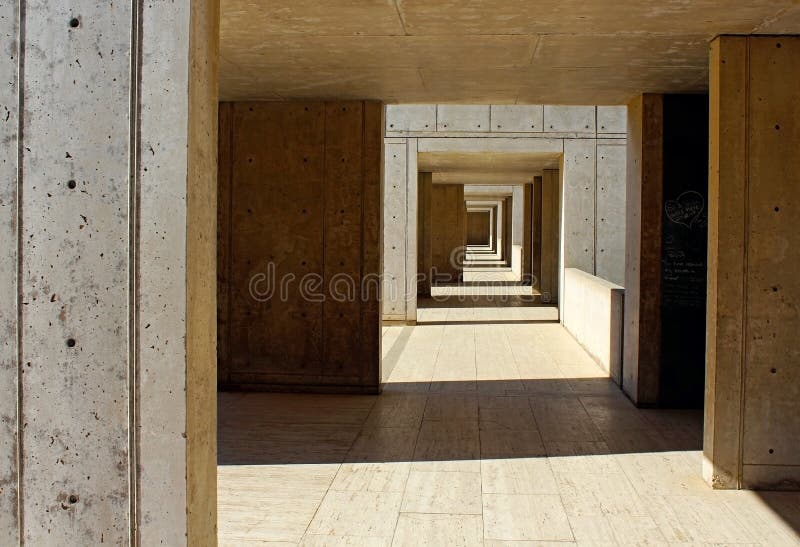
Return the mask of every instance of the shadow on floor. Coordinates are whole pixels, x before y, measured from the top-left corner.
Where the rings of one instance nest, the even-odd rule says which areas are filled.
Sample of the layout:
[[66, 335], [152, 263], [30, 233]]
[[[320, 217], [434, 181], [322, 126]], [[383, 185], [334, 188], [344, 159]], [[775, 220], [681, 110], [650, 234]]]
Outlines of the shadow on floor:
[[600, 456], [610, 454], [700, 450], [702, 446], [702, 411], [695, 410], [637, 409], [612, 382], [604, 378], [459, 382], [414, 382], [389, 384], [382, 396], [363, 396], [255, 393], [219, 393], [219, 465], [318, 464], [411, 461], [441, 461], [570, 456]]

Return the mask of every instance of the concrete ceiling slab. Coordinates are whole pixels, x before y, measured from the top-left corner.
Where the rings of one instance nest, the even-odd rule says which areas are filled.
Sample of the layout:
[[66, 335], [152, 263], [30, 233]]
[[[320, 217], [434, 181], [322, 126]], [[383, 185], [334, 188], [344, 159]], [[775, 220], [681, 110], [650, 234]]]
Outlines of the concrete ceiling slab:
[[[560, 154], [554, 153], [502, 153], [420, 152], [418, 156], [418, 167], [420, 171], [436, 173], [438, 180], [442, 180], [442, 175], [448, 173], [450, 177], [463, 177], [457, 182], [469, 182], [462, 178], [476, 174], [480, 177], [491, 178], [495, 176], [506, 176], [510, 174], [526, 174], [524, 181], [545, 169], [558, 167], [560, 159]], [[506, 184], [510, 183], [506, 177]]]
[[800, 8], [795, 0], [676, 0], [619, 2], [614, 0], [488, 0], [477, 2], [442, 0], [222, 0], [220, 90], [222, 100], [323, 99], [372, 99], [403, 103], [564, 104], [621, 104], [640, 92], [686, 92], [707, 90], [707, 44], [715, 35], [727, 33], [800, 33]]

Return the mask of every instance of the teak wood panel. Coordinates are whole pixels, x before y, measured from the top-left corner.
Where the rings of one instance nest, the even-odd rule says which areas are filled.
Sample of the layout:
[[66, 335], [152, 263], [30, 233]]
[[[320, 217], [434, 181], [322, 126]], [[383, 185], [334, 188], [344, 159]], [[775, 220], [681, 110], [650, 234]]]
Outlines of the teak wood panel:
[[471, 211], [467, 213], [467, 245], [485, 245], [487, 246], [491, 244], [490, 237], [490, 227], [491, 217], [489, 211]]
[[452, 282], [461, 280], [463, 269], [463, 261], [466, 242], [466, 203], [464, 199], [464, 184], [433, 184], [431, 195], [431, 216], [432, 220], [431, 243], [432, 262], [437, 281]]
[[[245, 389], [347, 387], [371, 391], [378, 389], [380, 358], [378, 277], [380, 270], [382, 108], [379, 103], [352, 102], [234, 103], [221, 109], [232, 117], [228, 144], [231, 157], [228, 177], [220, 177], [220, 184], [229, 183], [228, 190], [220, 189], [221, 200], [229, 202], [227, 219], [220, 213], [221, 260], [227, 255], [228, 264], [220, 264], [220, 270], [229, 272], [227, 285], [221, 273], [219, 289], [223, 300], [229, 299], [228, 310], [220, 309], [219, 325], [228, 325], [226, 351], [220, 351], [219, 381], [224, 387]], [[361, 283], [370, 275], [374, 283]]]

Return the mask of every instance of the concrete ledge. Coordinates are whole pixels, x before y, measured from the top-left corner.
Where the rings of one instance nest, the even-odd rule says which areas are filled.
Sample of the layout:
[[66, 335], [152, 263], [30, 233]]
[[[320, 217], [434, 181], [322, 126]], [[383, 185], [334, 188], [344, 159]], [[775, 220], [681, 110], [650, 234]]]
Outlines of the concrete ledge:
[[565, 268], [563, 298], [561, 320], [564, 326], [581, 345], [610, 375], [617, 384], [621, 383], [623, 311], [624, 288], [575, 268]]

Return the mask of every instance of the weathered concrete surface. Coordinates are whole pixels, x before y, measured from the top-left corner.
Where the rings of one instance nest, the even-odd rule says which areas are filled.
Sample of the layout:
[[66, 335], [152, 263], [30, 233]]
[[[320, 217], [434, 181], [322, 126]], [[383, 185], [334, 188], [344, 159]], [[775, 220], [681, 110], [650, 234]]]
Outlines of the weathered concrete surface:
[[626, 194], [625, 293], [625, 313], [623, 375], [623, 389], [636, 404], [657, 404], [660, 369], [660, 314], [662, 187], [663, 167], [662, 163], [663, 147], [663, 99], [662, 95], [646, 94], [635, 99], [628, 105], [627, 172]]
[[623, 310], [624, 289], [620, 286], [574, 268], [565, 268], [563, 299], [561, 307], [561, 319], [564, 326], [586, 350], [609, 374], [618, 385], [621, 381], [622, 359]]
[[795, 153], [800, 142], [800, 118], [796, 106], [800, 99], [797, 85], [785, 75], [800, 72], [800, 37], [722, 37], [712, 43], [711, 70], [711, 161], [709, 227], [709, 265], [706, 424], [704, 448], [704, 476], [717, 488], [800, 489], [800, 413], [800, 373], [794, 364], [800, 355], [798, 343], [800, 286], [796, 273], [800, 265], [796, 252], [800, 239], [796, 229], [800, 216], [795, 205], [800, 194], [800, 160]]
[[748, 76], [747, 43], [745, 39], [719, 39], [712, 42], [710, 57], [710, 130], [708, 230], [708, 261], [706, 369], [703, 476], [715, 488], [734, 489], [740, 487], [741, 457], [742, 378], [744, 358], [744, 335], [743, 328], [745, 309], [744, 253], [747, 244], [744, 239], [746, 220], [743, 209], [747, 193], [747, 117], [747, 81]]
[[19, 25], [18, 2], [4, 2], [0, 7], [0, 85], [0, 250], [0, 290], [4, 296], [0, 301], [0, 473], [0, 545], [15, 545], [19, 542], [18, 507], [17, 445], [18, 439], [17, 391], [18, 385], [18, 332], [17, 328], [18, 308], [17, 268], [18, 264], [17, 174], [18, 134], [18, 43]]
[[406, 312], [406, 264], [407, 203], [408, 174], [407, 143], [385, 143], [384, 192], [383, 257], [382, 310], [383, 318], [389, 320], [405, 320]]
[[596, 159], [596, 141], [589, 140], [565, 139], [564, 144], [563, 175], [563, 224], [564, 268], [574, 267], [593, 274], [595, 270], [595, 223]]
[[130, 113], [131, 4], [113, 6], [86, 2], [71, 9], [60, 3], [28, 3], [24, 16], [24, 77], [20, 92], [24, 94], [21, 185], [22, 268], [20, 283], [23, 305], [21, 320], [22, 339], [21, 358], [22, 422], [21, 473], [23, 540], [27, 545], [125, 543], [131, 538], [131, 468], [130, 423], [131, 393], [129, 352], [130, 210]]
[[599, 277], [620, 285], [625, 284], [625, 233], [626, 207], [625, 194], [626, 146], [622, 145], [597, 144], [596, 219], [596, 256], [595, 274]]
[[[214, 306], [215, 156], [217, 2], [199, 0], [189, 4], [25, 3], [22, 15], [14, 2], [0, 5], [1, 86], [0, 206], [2, 247], [23, 252], [5, 252], [0, 262], [2, 289], [16, 296], [2, 302], [0, 318], [8, 335], [0, 349], [3, 431], [0, 447], [0, 543], [41, 545], [110, 544], [211, 544], [215, 538]], [[9, 465], [9, 449], [18, 435], [21, 466]], [[22, 141], [17, 148], [17, 104], [22, 104]], [[16, 417], [7, 415], [8, 403], [20, 408], [21, 432]], [[19, 28], [25, 28], [20, 55], [14, 50]], [[15, 398], [18, 372], [21, 394]], [[23, 305], [17, 316], [16, 294]], [[20, 211], [19, 223], [9, 212]], [[132, 25], [144, 25], [140, 35]]]

